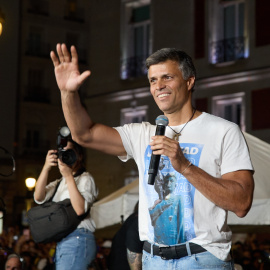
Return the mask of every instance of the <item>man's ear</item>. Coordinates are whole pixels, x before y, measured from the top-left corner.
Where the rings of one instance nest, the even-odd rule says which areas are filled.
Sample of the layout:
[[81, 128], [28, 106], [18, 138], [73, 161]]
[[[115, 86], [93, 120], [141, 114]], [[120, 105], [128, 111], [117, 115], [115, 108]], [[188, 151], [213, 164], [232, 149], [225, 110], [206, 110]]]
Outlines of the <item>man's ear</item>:
[[193, 88], [195, 81], [195, 77], [193, 76], [194, 77], [190, 77], [187, 81], [188, 90], [191, 90]]

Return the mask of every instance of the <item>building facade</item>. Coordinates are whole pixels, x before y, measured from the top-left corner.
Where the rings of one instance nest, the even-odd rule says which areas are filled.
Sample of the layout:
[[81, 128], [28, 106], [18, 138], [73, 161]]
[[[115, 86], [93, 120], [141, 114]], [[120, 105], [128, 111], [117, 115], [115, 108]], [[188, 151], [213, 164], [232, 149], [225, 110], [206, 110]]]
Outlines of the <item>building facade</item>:
[[[12, 192], [17, 194], [18, 202], [8, 199], [10, 207], [17, 208], [20, 213], [20, 190], [25, 190], [24, 179], [33, 174], [36, 178], [42, 167], [47, 150], [54, 147], [58, 128], [65, 124], [62, 112], [59, 92], [54, 77], [52, 64], [49, 55], [50, 50], [54, 50], [56, 43], [61, 42], [76, 46], [79, 54], [81, 71], [91, 69], [91, 75], [80, 91], [83, 102], [94, 121], [114, 126], [132, 122], [148, 121], [154, 124], [156, 117], [161, 114], [150, 95], [147, 74], [144, 64], [145, 58], [158, 49], [165, 47], [174, 47], [185, 51], [193, 58], [197, 71], [196, 85], [192, 103], [198, 109], [225, 118], [238, 124], [242, 130], [270, 143], [270, 111], [267, 106], [270, 95], [270, 33], [265, 29], [270, 9], [270, 3], [266, 0], [154, 0], [102, 0], [62, 0], [56, 2], [51, 0], [33, 1], [20, 1], [18, 22], [18, 79], [14, 88], [17, 96], [15, 124], [10, 130], [15, 145], [13, 150], [19, 167], [9, 183], [17, 183], [19, 190]], [[133, 160], [123, 164], [117, 158], [87, 149], [87, 169], [94, 177], [102, 198], [136, 178], [137, 170]]]
[[[270, 80], [269, 71], [270, 57], [267, 52], [270, 47], [270, 40], [268, 32], [264, 30], [267, 23], [267, 15], [270, 8], [268, 1], [243, 0], [231, 1], [198, 0], [188, 1], [162, 0], [141, 0], [135, 1], [123, 0], [112, 3], [108, 1], [92, 1], [91, 16], [91, 40], [89, 50], [89, 61], [92, 74], [88, 81], [89, 87], [85, 100], [89, 113], [96, 122], [100, 121], [111, 126], [121, 125], [125, 123], [134, 122], [148, 121], [154, 124], [155, 118], [161, 113], [156, 106], [150, 94], [146, 71], [144, 65], [144, 61], [147, 56], [158, 49], [165, 47], [174, 47], [186, 51], [193, 58], [197, 71], [196, 85], [193, 97], [193, 105], [198, 109], [225, 118], [238, 124], [242, 130], [270, 143], [270, 132], [269, 111], [267, 103], [270, 93]], [[102, 183], [102, 196], [108, 193], [110, 189], [115, 189], [123, 185], [130, 171], [136, 172], [136, 165], [130, 161], [125, 164], [119, 162], [116, 158], [93, 152], [89, 149], [88, 166], [94, 170], [98, 183]], [[111, 168], [104, 172], [103, 167]], [[107, 11], [103, 10], [108, 5]], [[99, 15], [104, 12], [104, 17]]]

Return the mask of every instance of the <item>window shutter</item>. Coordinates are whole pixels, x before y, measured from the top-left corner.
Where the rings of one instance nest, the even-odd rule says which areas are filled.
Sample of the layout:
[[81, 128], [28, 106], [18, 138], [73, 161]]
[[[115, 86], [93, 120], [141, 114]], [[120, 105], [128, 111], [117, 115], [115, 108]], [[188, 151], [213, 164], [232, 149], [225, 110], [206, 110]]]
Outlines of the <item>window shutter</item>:
[[195, 99], [195, 106], [197, 110], [205, 112], [208, 112], [208, 99], [206, 98], [197, 98], [199, 99]]
[[256, 46], [262, 46], [269, 45], [270, 43], [270, 31], [266, 28], [269, 24], [270, 3], [270, 1], [268, 0], [258, 0], [256, 1], [255, 2], [255, 21], [256, 25], [255, 29], [256, 33], [255, 32], [256, 40]]
[[262, 129], [266, 129], [270, 128], [270, 112], [268, 104], [264, 101], [269, 100], [270, 100], [270, 88], [266, 88], [268, 89], [264, 89], [256, 90], [252, 91], [252, 129], [255, 130]]
[[195, 3], [194, 12], [194, 44], [195, 54], [195, 58], [204, 58], [205, 56], [205, 8], [205, 0], [195, 0], [194, 5]]

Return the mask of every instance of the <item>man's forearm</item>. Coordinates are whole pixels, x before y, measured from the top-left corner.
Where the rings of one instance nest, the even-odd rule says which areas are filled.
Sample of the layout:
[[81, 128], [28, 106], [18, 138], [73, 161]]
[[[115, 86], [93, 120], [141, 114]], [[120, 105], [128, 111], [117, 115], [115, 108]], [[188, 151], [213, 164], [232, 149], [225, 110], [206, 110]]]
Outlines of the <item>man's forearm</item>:
[[137, 253], [133, 252], [128, 249], [127, 250], [127, 257], [129, 264], [131, 270], [141, 270], [142, 268], [142, 253]]
[[71, 132], [72, 136], [75, 141], [79, 139], [83, 138], [84, 134], [90, 135], [89, 134], [89, 130], [91, 127], [92, 121], [87, 112], [85, 108], [82, 106], [78, 92], [74, 92], [70, 93], [62, 93], [61, 97], [63, 110], [66, 122]]

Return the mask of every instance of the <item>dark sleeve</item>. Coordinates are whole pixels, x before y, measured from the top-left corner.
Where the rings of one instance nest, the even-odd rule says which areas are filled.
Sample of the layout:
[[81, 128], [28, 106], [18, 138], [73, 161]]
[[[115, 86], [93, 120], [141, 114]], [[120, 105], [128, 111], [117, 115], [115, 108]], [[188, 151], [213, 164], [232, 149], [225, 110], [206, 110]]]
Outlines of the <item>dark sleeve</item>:
[[135, 216], [130, 222], [130, 223], [127, 229], [126, 236], [126, 247], [131, 251], [137, 253], [142, 253], [143, 243], [139, 238], [138, 223], [138, 216]]

